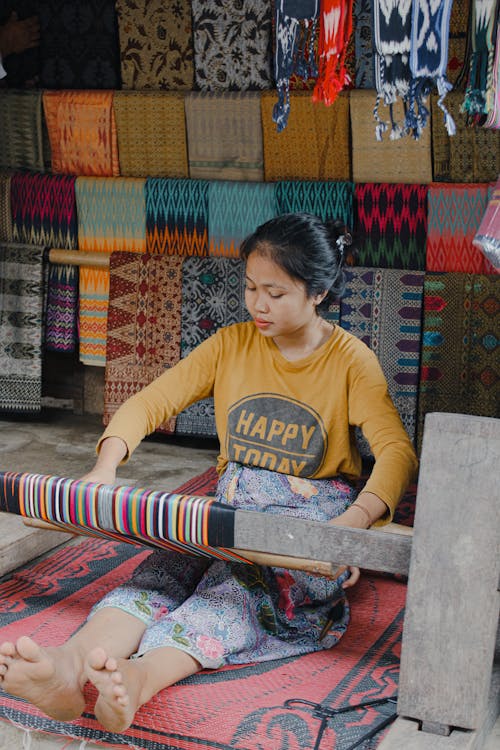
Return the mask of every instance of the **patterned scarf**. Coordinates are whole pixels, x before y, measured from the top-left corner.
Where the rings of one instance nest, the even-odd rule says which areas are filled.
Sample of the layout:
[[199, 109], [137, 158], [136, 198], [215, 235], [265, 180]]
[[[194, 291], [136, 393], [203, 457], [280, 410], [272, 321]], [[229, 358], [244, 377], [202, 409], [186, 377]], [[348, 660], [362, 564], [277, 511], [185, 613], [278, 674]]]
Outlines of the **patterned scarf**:
[[276, 0], [275, 13], [275, 77], [278, 96], [278, 100], [274, 106], [272, 117], [277, 126], [277, 131], [280, 132], [286, 127], [290, 110], [290, 78], [293, 73], [303, 78], [316, 77], [317, 73], [314, 51], [314, 42], [319, 14], [319, 0]]
[[353, 0], [322, 0], [321, 5], [321, 11], [319, 29], [319, 62], [318, 79], [313, 94], [313, 101], [322, 101], [327, 105], [331, 105], [341, 90], [351, 84], [351, 79], [346, 66], [346, 59], [347, 47], [353, 28]]
[[472, 121], [478, 116], [487, 114], [486, 99], [488, 87], [492, 77], [495, 52], [495, 46], [497, 31], [496, 27], [498, 8], [497, 10], [498, 0], [474, 0], [472, 10], [472, 50], [468, 80], [462, 109]]
[[355, 85], [356, 89], [362, 88], [367, 89], [375, 89], [374, 72], [373, 22], [373, 4], [372, 0], [354, 0], [354, 5], [353, 9], [355, 30], [354, 34], [355, 38], [355, 59], [356, 63], [355, 72]]

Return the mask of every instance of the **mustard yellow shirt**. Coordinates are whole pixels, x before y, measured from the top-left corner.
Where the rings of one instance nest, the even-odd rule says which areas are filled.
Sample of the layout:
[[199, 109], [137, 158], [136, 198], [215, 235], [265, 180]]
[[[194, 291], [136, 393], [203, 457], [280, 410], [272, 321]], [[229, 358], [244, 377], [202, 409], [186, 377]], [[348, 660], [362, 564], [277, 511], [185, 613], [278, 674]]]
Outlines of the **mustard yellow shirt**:
[[121, 406], [108, 425], [99, 442], [110, 436], [118, 436], [126, 443], [129, 456], [146, 434], [151, 433], [163, 422], [197, 400], [213, 395], [217, 433], [221, 444], [217, 470], [222, 473], [229, 460], [293, 475], [312, 478], [329, 478], [340, 474], [350, 479], [358, 478], [361, 471], [361, 458], [356, 445], [354, 426], [360, 427], [369, 443], [375, 459], [374, 468], [364, 488], [380, 497], [388, 505], [389, 513], [383, 520], [390, 520], [403, 493], [416, 473], [417, 461], [414, 450], [388, 392], [387, 383], [375, 354], [359, 339], [337, 326], [328, 340], [310, 355], [297, 361], [288, 361], [280, 352], [273, 340], [262, 335], [251, 321], [222, 328], [182, 360]]

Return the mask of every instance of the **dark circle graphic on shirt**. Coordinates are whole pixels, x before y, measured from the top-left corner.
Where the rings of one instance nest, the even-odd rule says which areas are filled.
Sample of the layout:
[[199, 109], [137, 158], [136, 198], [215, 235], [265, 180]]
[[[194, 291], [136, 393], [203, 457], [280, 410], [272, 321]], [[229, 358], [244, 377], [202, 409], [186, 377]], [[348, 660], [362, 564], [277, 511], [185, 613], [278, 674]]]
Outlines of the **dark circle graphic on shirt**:
[[322, 420], [318, 413], [306, 404], [294, 399], [271, 393], [263, 393], [245, 397], [229, 408], [226, 447], [229, 460], [248, 465], [252, 465], [292, 475], [305, 477], [314, 476], [322, 464], [327, 450], [327, 434]]

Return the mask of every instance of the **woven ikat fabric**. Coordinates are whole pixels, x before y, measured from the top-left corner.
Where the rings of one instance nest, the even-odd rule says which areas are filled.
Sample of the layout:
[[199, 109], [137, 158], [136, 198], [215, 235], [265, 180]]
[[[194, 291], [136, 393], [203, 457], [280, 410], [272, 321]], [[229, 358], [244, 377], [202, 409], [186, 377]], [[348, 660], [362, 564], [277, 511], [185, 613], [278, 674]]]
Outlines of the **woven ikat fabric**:
[[145, 185], [146, 217], [146, 248], [148, 253], [157, 254], [197, 255], [202, 256], [208, 255], [208, 182], [203, 180], [148, 178]]
[[43, 172], [50, 157], [47, 138], [44, 138], [44, 130], [42, 114], [42, 95], [41, 91], [25, 90], [3, 90], [0, 100], [0, 168], [37, 170]]
[[[120, 252], [114, 252], [110, 259], [110, 285], [107, 327], [106, 359], [103, 420], [106, 425], [120, 405], [129, 397], [140, 390], [180, 359], [182, 277], [182, 258], [178, 256], [166, 256]], [[172, 433], [175, 428], [175, 417], [157, 428], [157, 432]]]
[[[221, 327], [248, 320], [249, 316], [244, 303], [244, 292], [245, 286], [244, 263], [239, 259], [220, 257], [203, 258], [193, 257], [184, 259], [182, 270], [182, 322], [181, 357], [185, 357], [196, 347]], [[216, 433], [213, 399], [204, 399], [184, 410], [177, 417], [176, 432], [180, 434], [191, 434], [215, 437]]]
[[328, 182], [303, 180], [305, 181], [280, 181], [275, 183], [277, 210], [278, 214], [301, 212], [311, 213], [326, 221], [342, 220], [351, 229], [353, 225], [353, 215], [354, 187], [353, 183], [344, 181], [334, 181]]

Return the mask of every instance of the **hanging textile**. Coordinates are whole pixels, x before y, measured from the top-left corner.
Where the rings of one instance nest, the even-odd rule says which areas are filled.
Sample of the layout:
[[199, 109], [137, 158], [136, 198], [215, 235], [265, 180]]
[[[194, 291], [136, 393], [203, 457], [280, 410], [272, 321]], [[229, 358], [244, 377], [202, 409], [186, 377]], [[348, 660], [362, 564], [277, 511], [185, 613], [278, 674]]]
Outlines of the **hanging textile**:
[[271, 92], [264, 92], [261, 96], [262, 125], [264, 157], [264, 173], [266, 181], [287, 180], [351, 180], [351, 168], [349, 114], [349, 96], [346, 91], [340, 94], [331, 107], [319, 106], [312, 102], [310, 92], [290, 92], [291, 107], [287, 127], [278, 133], [272, 122], [272, 112], [276, 96]]
[[353, 6], [354, 22], [355, 56], [355, 89], [375, 89], [374, 68], [373, 12], [373, 0], [354, 0]]
[[469, 20], [471, 13], [471, 0], [453, 0], [451, 11], [448, 42], [448, 63], [446, 75], [449, 81], [454, 85], [461, 88], [461, 82], [466, 73], [469, 62], [470, 55], [469, 42], [470, 38], [469, 33]]
[[151, 89], [189, 90], [193, 88], [194, 79], [191, 4], [188, 0], [129, 0], [117, 0], [116, 7], [119, 34], [122, 89]]
[[354, 186], [351, 182], [339, 181], [280, 181], [275, 184], [277, 209], [278, 214], [301, 212], [311, 213], [319, 217], [323, 221], [329, 221], [342, 220], [349, 228], [353, 228], [353, 208]]
[[113, 91], [43, 91], [43, 104], [52, 153], [52, 172], [57, 173], [76, 175], [115, 176], [119, 175], [119, 165], [115, 118], [112, 105], [113, 99]]
[[265, 183], [252, 183], [227, 181], [210, 181], [208, 191], [208, 223], [209, 255], [238, 257], [240, 243], [259, 226], [276, 215], [276, 206], [274, 185]]
[[483, 115], [488, 114], [487, 105], [487, 92], [491, 85], [495, 53], [495, 45], [497, 34], [497, 26], [498, 4], [497, 0], [472, 0], [472, 48], [468, 79], [462, 109], [472, 123], [478, 117], [484, 120]]
[[50, 151], [47, 153], [47, 142], [43, 134], [42, 103], [42, 95], [40, 91], [24, 90], [3, 90], [0, 97], [0, 168], [13, 169], [29, 169], [44, 172], [46, 163], [50, 161]]
[[40, 21], [40, 87], [46, 89], [117, 89], [121, 88], [118, 31], [114, 0], [87, 0], [83, 3], [64, 0], [38, 0], [36, 12]]
[[192, 0], [192, 14], [194, 53], [195, 83], [197, 88], [202, 91], [220, 92], [230, 90], [259, 90], [271, 87], [271, 3], [266, 0], [241, 0], [237, 3], [217, 0]]
[[116, 91], [113, 97], [113, 108], [116, 124], [120, 171], [121, 176], [139, 177], [143, 176], [188, 177], [187, 147], [184, 105], [184, 95], [176, 92], [154, 92]]
[[[47, 246], [51, 248], [73, 249], [77, 247], [77, 226], [75, 188], [75, 177], [67, 175], [52, 175], [36, 173], [17, 173], [12, 176], [11, 185], [11, 205], [13, 225], [13, 237], [16, 242]], [[75, 351], [77, 336], [78, 284], [78, 268], [70, 265], [50, 264], [48, 272], [48, 282], [45, 330], [45, 348], [52, 351], [70, 352]]]
[[319, 0], [275, 0], [275, 51], [274, 70], [278, 99], [272, 109], [272, 119], [276, 124], [277, 131], [281, 132], [287, 125], [290, 112], [290, 78], [293, 73], [303, 78], [317, 77], [317, 70], [314, 47], [319, 14]]
[[260, 94], [256, 92], [227, 92], [218, 94], [214, 93], [192, 92], [186, 95], [185, 110], [189, 160], [189, 176], [194, 179], [263, 181], [263, 149], [260, 104]]
[[354, 203], [355, 229], [360, 266], [425, 270], [425, 248], [427, 233], [427, 185], [398, 184], [361, 183], [355, 185]]
[[350, 86], [352, 81], [346, 66], [346, 60], [348, 45], [353, 29], [353, 0], [322, 0], [320, 8], [317, 81], [313, 93], [313, 101], [323, 102], [327, 105], [331, 105], [341, 90]]
[[203, 256], [208, 255], [208, 182], [203, 180], [189, 179], [180, 180], [156, 178], [147, 178], [145, 188], [146, 214], [146, 251], [151, 254], [192, 255]]
[[10, 201], [11, 183], [11, 176], [10, 172], [4, 172], [0, 171], [0, 242], [12, 242], [12, 221]]
[[[182, 257], [176, 256], [140, 255], [136, 253], [113, 252], [110, 259], [110, 285], [107, 328], [103, 423], [107, 424], [120, 405], [128, 398], [139, 391], [180, 359], [181, 320]], [[172, 433], [175, 428], [175, 417], [156, 428], [157, 432]]]
[[[495, 53], [493, 67], [490, 83], [486, 95], [486, 107], [488, 114], [484, 126], [485, 128], [500, 129], [500, 14], [497, 26], [496, 34]], [[499, 5], [499, 15], [500, 13], [500, 3]]]
[[433, 183], [429, 186], [428, 197], [428, 226], [426, 244], [426, 270], [436, 272], [493, 273], [494, 269], [484, 255], [473, 243], [474, 238], [486, 209], [488, 201], [488, 186], [484, 184], [459, 184]]
[[[109, 254], [116, 250], [145, 253], [146, 242], [144, 188], [146, 179], [134, 178], [102, 178], [78, 177], [76, 181], [76, 194], [78, 225], [78, 249]], [[84, 364], [104, 366], [106, 355], [106, 333], [109, 290], [109, 270], [83, 266], [80, 269], [80, 304], [79, 313], [80, 335], [80, 359]]]
[[485, 256], [489, 264], [498, 272], [500, 272], [500, 177], [494, 187], [490, 187], [488, 191], [488, 203], [480, 224], [473, 240], [474, 246], [480, 249]]
[[0, 317], [0, 356], [2, 364], [0, 374], [0, 412], [25, 415], [36, 414], [41, 411], [42, 377], [43, 308], [44, 294], [44, 248], [32, 245], [14, 244], [0, 244], [0, 309], [3, 313]]

